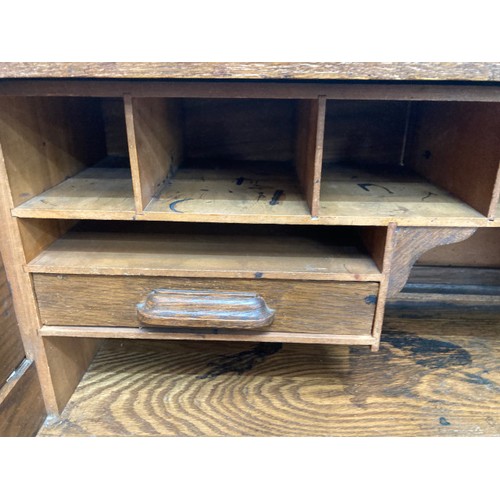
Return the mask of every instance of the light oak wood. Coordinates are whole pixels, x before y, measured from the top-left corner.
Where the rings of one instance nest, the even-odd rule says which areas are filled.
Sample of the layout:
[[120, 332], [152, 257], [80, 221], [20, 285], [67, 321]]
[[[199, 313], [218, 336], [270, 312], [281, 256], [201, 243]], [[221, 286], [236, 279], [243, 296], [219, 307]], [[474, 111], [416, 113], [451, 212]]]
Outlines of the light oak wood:
[[36, 435], [42, 425], [46, 415], [40, 385], [35, 367], [32, 361], [25, 360], [9, 379], [5, 385], [0, 388], [0, 437], [31, 437]]
[[183, 154], [181, 112], [180, 103], [174, 100], [158, 99], [132, 99], [128, 94], [125, 98], [126, 115], [131, 166], [135, 183], [136, 201], [136, 208], [139, 213], [143, 211], [150, 201], [161, 189], [169, 176], [174, 174], [176, 169], [181, 163]]
[[16, 318], [9, 284], [5, 272], [2, 260], [0, 255], [0, 389], [9, 376], [21, 362], [25, 355]]
[[435, 248], [427, 252], [419, 258], [418, 264], [428, 266], [462, 266], [493, 268], [500, 268], [500, 228], [479, 228], [474, 235], [462, 242]]
[[324, 223], [341, 224], [386, 225], [392, 221], [401, 226], [479, 226], [487, 224], [487, 219], [475, 210], [448, 193], [408, 170], [396, 167], [376, 168], [333, 165], [323, 167], [320, 218]]
[[[387, 316], [380, 351], [372, 354], [366, 347], [222, 342], [174, 342], [112, 340], [105, 343], [60, 420], [50, 422], [40, 431], [41, 436], [366, 436], [428, 436], [498, 436], [500, 432], [499, 371], [498, 319], [467, 318], [468, 308], [450, 311], [440, 319], [411, 319], [399, 316], [395, 310]], [[418, 307], [402, 315], [423, 310]]]
[[37, 218], [76, 219], [105, 219], [132, 220], [135, 214], [134, 200], [130, 170], [126, 168], [97, 168], [88, 168], [58, 185], [14, 209], [13, 214], [18, 217]]
[[321, 231], [321, 236], [309, 235], [300, 232], [260, 231], [236, 228], [218, 234], [212, 230], [199, 230], [193, 234], [175, 232], [175, 227], [172, 233], [159, 234], [143, 233], [102, 233], [72, 232], [67, 234], [29, 263], [27, 268], [30, 272], [60, 274], [132, 275], [200, 277], [231, 277], [255, 279], [305, 279], [359, 281], [379, 281], [381, 276], [373, 261], [356, 246], [355, 240], [336, 243], [336, 232]]
[[[41, 324], [31, 276], [23, 271], [25, 260], [22, 232], [16, 219], [11, 216], [11, 212], [14, 207], [14, 202], [9, 187], [5, 162], [2, 145], [0, 141], [0, 233], [2, 237], [0, 241], [1, 251], [14, 302], [14, 307], [21, 334], [26, 356], [29, 360], [34, 360], [47, 414], [58, 414], [67, 402], [78, 382], [88, 366], [81, 365], [79, 374], [73, 377], [74, 385], [66, 384], [63, 388], [66, 392], [60, 390], [61, 386], [59, 381], [52, 379], [51, 369], [64, 374], [67, 366], [72, 364], [71, 359], [54, 357], [49, 361], [46, 350], [38, 333]], [[70, 339], [67, 344], [75, 344]]]
[[44, 192], [106, 156], [104, 131], [99, 100], [84, 99], [31, 97], [3, 97], [0, 101], [0, 139], [12, 197], [15, 207]]
[[25, 258], [24, 262], [29, 262], [40, 254], [44, 250], [51, 245], [75, 225], [76, 221], [70, 220], [44, 219], [18, 219], [17, 223], [22, 243]]
[[500, 104], [492, 103], [421, 103], [416, 109], [416, 120], [412, 144], [408, 157], [409, 164], [427, 178], [460, 198], [487, 217], [494, 217], [500, 194]]
[[76, 63], [58, 62], [5, 62], [0, 64], [0, 78], [151, 78], [176, 78], [223, 79], [246, 78], [260, 80], [264, 78], [276, 79], [373, 80], [442, 80], [477, 81], [500, 81], [500, 64], [495, 62], [185, 62], [80, 62]]
[[173, 340], [218, 341], [235, 341], [272, 343], [277, 342], [309, 344], [361, 345], [372, 346], [378, 342], [371, 334], [354, 335], [348, 335], [332, 333], [314, 333], [267, 331], [255, 333], [244, 330], [228, 333], [222, 330], [217, 333], [211, 333], [196, 331], [192, 329], [172, 330], [171, 329], [120, 327], [43, 326], [39, 333], [44, 337], [111, 339], [160, 340], [164, 341], [168, 340], [167, 345]]
[[298, 103], [297, 129], [296, 136], [296, 163], [297, 173], [303, 189], [312, 216], [316, 218], [319, 214], [319, 203], [321, 180], [321, 173], [323, 154], [323, 142], [325, 123], [325, 118], [326, 100], [323, 95], [316, 100], [312, 101], [303, 101]]
[[171, 178], [158, 197], [152, 200], [145, 212], [145, 218], [178, 221], [228, 221], [241, 222], [248, 221], [255, 222], [262, 221], [279, 223], [285, 218], [294, 216], [294, 220], [310, 220], [310, 211], [301, 193], [293, 166], [271, 164], [237, 163], [228, 165], [222, 164], [203, 168], [191, 167], [181, 167], [175, 176]]
[[56, 415], [62, 412], [81, 379], [87, 370], [100, 345], [99, 339], [86, 338], [82, 339], [70, 338], [43, 338], [43, 342], [45, 353], [50, 370], [51, 379], [56, 397], [56, 408], [52, 409], [51, 414]]
[[438, 246], [460, 242], [468, 238], [473, 235], [476, 229], [472, 228], [411, 228], [413, 227], [402, 228], [398, 227], [395, 231], [393, 242], [391, 269], [389, 281], [388, 297], [394, 297], [404, 286], [411, 271], [413, 265], [423, 253]]
[[[255, 293], [263, 297], [268, 307], [276, 311], [273, 324], [258, 331], [310, 333], [329, 333], [339, 335], [370, 335], [379, 287], [379, 283], [363, 282], [344, 282], [268, 280], [259, 280], [145, 277], [109, 276], [92, 276], [92, 289], [88, 287], [89, 277], [73, 275], [51, 275], [37, 274], [33, 277], [43, 325], [52, 326], [140, 326], [137, 316], [136, 306], [143, 301], [152, 290], [163, 288], [191, 290], [212, 290]], [[199, 333], [214, 333], [209, 331]]]

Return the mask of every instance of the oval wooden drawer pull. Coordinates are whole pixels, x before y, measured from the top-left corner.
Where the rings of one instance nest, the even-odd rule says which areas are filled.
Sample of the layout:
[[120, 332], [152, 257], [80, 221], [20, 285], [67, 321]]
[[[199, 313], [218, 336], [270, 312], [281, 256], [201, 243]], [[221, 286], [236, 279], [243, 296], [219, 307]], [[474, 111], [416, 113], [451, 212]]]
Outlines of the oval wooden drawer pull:
[[237, 292], [229, 292], [213, 290], [188, 290], [156, 289], [149, 293], [144, 302], [138, 304], [137, 309], [138, 318], [144, 324], [152, 326], [175, 327], [235, 328], [242, 329], [255, 329], [270, 325], [274, 320], [275, 311], [267, 307], [263, 298], [255, 293]]

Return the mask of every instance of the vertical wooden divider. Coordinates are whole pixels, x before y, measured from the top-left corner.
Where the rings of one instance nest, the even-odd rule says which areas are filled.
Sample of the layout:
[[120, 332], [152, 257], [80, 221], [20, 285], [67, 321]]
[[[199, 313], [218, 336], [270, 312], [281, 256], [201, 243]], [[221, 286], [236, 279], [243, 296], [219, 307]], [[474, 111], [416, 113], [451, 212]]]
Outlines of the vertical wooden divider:
[[394, 246], [394, 237], [397, 227], [395, 223], [390, 223], [387, 227], [383, 226], [377, 227], [366, 227], [362, 228], [361, 233], [362, 239], [372, 258], [382, 274], [372, 330], [372, 335], [376, 341], [371, 347], [371, 351], [378, 351], [382, 329], [389, 284], [389, 280], [391, 271], [392, 253]]
[[[41, 386], [46, 409], [49, 414], [57, 414], [63, 409], [87, 368], [97, 350], [99, 343], [96, 339], [68, 339], [64, 353], [56, 353], [49, 358], [39, 333], [41, 324], [31, 275], [23, 270], [27, 258], [32, 257], [42, 246], [46, 246], [58, 238], [65, 225], [58, 226], [56, 222], [41, 220], [28, 227], [29, 222], [18, 220], [10, 214], [15, 205], [10, 191], [3, 148], [0, 142], [0, 232], [2, 236], [0, 244], [6, 272], [11, 287], [15, 310], [27, 358], [34, 360]], [[21, 153], [22, 148], [9, 149], [9, 160], [15, 164], [20, 160], [16, 153]], [[52, 373], [65, 374], [62, 379], [55, 378]], [[72, 354], [82, 362], [76, 367]], [[78, 358], [78, 354], [83, 350], [86, 354], [85, 358]]]
[[313, 218], [319, 216], [319, 210], [324, 133], [326, 105], [326, 96], [319, 96], [317, 100], [302, 100], [298, 102], [296, 137], [296, 166], [298, 177]]
[[157, 195], [169, 177], [174, 174], [182, 160], [182, 120], [181, 105], [178, 100], [157, 98], [135, 98], [125, 94], [124, 99], [128, 143], [136, 209], [137, 213], [143, 213], [152, 198]]

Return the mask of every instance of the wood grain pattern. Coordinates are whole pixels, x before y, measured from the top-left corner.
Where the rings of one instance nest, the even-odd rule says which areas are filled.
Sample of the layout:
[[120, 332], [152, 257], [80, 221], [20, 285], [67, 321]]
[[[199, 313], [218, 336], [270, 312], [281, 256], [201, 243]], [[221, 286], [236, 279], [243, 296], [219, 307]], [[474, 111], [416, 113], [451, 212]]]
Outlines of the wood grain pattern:
[[325, 119], [326, 99], [321, 95], [317, 100], [311, 101], [302, 101], [298, 103], [297, 118], [296, 145], [295, 161], [298, 176], [310, 210], [313, 217], [319, 216], [319, 203], [321, 180], [321, 174], [323, 154], [323, 142], [325, 123]]
[[104, 131], [99, 100], [85, 99], [30, 97], [5, 97], [0, 100], [0, 138], [13, 201], [16, 206], [31, 199], [106, 156]]
[[72, 220], [42, 219], [17, 219], [17, 222], [21, 238], [25, 257], [25, 262], [29, 262], [37, 256], [56, 241], [70, 229], [75, 225], [76, 221]]
[[144, 302], [137, 305], [137, 315], [140, 323], [148, 327], [162, 327], [166, 328], [175, 327], [199, 328], [244, 329], [254, 330], [273, 324], [275, 311], [268, 308], [263, 298], [257, 294], [245, 292], [231, 292], [208, 290], [176, 290], [162, 288], [154, 290], [148, 294]]
[[192, 228], [193, 234], [177, 231], [173, 228], [162, 233], [113, 233], [70, 232], [55, 243], [28, 264], [28, 270], [37, 273], [125, 275], [187, 277], [220, 277], [272, 279], [305, 279], [359, 281], [380, 281], [380, 272], [370, 258], [358, 245], [355, 239], [340, 240], [343, 234], [338, 231], [323, 231], [317, 235], [298, 230], [287, 232], [279, 229], [259, 231], [260, 227], [241, 227], [201, 229], [197, 226]]
[[99, 348], [101, 343], [100, 339], [86, 338], [81, 339], [71, 338], [43, 338], [44, 352], [49, 366], [52, 384], [56, 397], [57, 406], [49, 412], [53, 415], [57, 415], [63, 410], [78, 384], [85, 373]]
[[304, 199], [292, 166], [272, 163], [242, 163], [227, 164], [221, 163], [205, 167], [181, 167], [173, 178], [169, 180], [159, 196], [150, 203], [145, 212], [145, 217], [152, 219], [179, 221], [264, 222], [279, 223], [290, 216], [292, 220], [310, 220], [310, 211]]
[[476, 294], [481, 296], [486, 295], [500, 295], [500, 267], [496, 269], [490, 268], [468, 267], [433, 266], [415, 265], [412, 270], [403, 291], [407, 292], [426, 293], [424, 292], [435, 293]]
[[328, 100], [326, 108], [324, 149], [323, 159], [325, 163], [337, 164], [384, 165], [399, 165], [404, 145], [406, 124], [409, 103], [402, 101], [350, 101]]
[[136, 209], [140, 214], [152, 199], [161, 189], [169, 176], [173, 175], [177, 168], [181, 164], [183, 152], [182, 135], [182, 119], [180, 103], [175, 100], [157, 99], [132, 99], [128, 94], [125, 98], [126, 116], [132, 175], [134, 180], [136, 197]]
[[500, 432], [499, 365], [498, 320], [456, 319], [454, 310], [443, 320], [411, 320], [394, 315], [387, 318], [379, 353], [372, 353], [365, 347], [225, 343], [108, 341], [100, 352], [59, 420], [53, 421], [42, 429], [40, 436], [498, 436]]
[[294, 156], [294, 129], [296, 101], [288, 99], [240, 99], [213, 98], [209, 99], [182, 99], [185, 158], [188, 163], [203, 160], [234, 162], [242, 161], [281, 162], [292, 163]]
[[416, 174], [406, 169], [397, 167], [379, 168], [360, 166], [324, 165], [323, 169], [320, 208], [320, 219], [328, 224], [386, 225], [392, 221], [401, 226], [479, 226], [488, 224], [487, 219], [478, 212], [448, 193]]
[[373, 346], [379, 341], [369, 332], [361, 334], [346, 335], [342, 332], [338, 333], [317, 333], [239, 330], [235, 331], [225, 330], [208, 330], [202, 333], [198, 330], [185, 328], [179, 329], [163, 329], [142, 327], [138, 328], [128, 327], [102, 327], [58, 326], [43, 326], [40, 330], [40, 335], [44, 337], [77, 338], [108, 339], [169, 340], [177, 340], [214, 341], [218, 342], [231, 341], [258, 342], [269, 343], [278, 342], [310, 344], [363, 345]]
[[28, 437], [35, 436], [41, 427], [46, 415], [39, 381], [34, 363], [31, 361], [25, 360], [18, 369], [8, 381], [0, 390], [0, 436], [5, 437]]
[[20, 364], [23, 359], [25, 354], [16, 318], [9, 284], [6, 275], [2, 260], [0, 255], [0, 388], [4, 384], [8, 377], [16, 367]]
[[273, 324], [259, 331], [268, 331], [310, 333], [327, 332], [344, 335], [366, 335], [371, 333], [373, 319], [379, 284], [368, 282], [336, 282], [312, 281], [213, 279], [110, 276], [93, 276], [90, 288], [88, 276], [68, 275], [40, 275], [34, 275], [35, 288], [43, 324], [57, 326], [141, 326], [137, 318], [136, 305], [144, 300], [152, 290], [161, 288], [214, 290], [255, 293], [263, 297], [268, 307], [276, 311]]
[[13, 214], [18, 217], [37, 218], [73, 219], [107, 219], [132, 220], [135, 214], [134, 199], [130, 169], [122, 168], [90, 167], [26, 202], [14, 209]]
[[492, 62], [183, 62], [75, 62], [71, 63], [55, 62], [2, 62], [0, 66], [0, 78], [195, 78], [206, 79], [244, 78], [259, 79], [265, 78], [276, 79], [292, 79], [387, 80], [458, 80], [481, 81], [500, 81], [500, 63]]
[[495, 214], [500, 192], [500, 104], [494, 103], [420, 103], [416, 110], [415, 131], [408, 156], [409, 165], [436, 184], [452, 193], [486, 216], [492, 218]]
[[476, 229], [472, 228], [430, 228], [398, 227], [395, 232], [392, 252], [391, 271], [389, 279], [388, 297], [393, 297], [402, 289], [407, 280], [413, 265], [423, 253], [435, 247], [459, 242], [464, 240], [473, 235]]
[[500, 228], [479, 228], [474, 235], [462, 242], [435, 248], [427, 252], [419, 258], [418, 264], [429, 266], [461, 266], [495, 268], [500, 268]]

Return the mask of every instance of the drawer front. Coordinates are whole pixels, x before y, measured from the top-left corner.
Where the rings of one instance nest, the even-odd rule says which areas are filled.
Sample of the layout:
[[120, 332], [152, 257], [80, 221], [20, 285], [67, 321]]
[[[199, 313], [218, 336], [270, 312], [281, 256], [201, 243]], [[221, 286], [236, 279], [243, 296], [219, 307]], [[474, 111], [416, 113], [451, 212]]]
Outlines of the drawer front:
[[227, 292], [243, 292], [256, 293], [262, 297], [269, 308], [275, 311], [273, 323], [259, 328], [259, 332], [317, 333], [343, 335], [369, 335], [371, 332], [379, 284], [371, 282], [339, 282], [317, 281], [181, 278], [122, 276], [94, 276], [34, 274], [34, 282], [43, 324], [51, 326], [111, 326], [134, 327], [145, 326], [140, 323], [137, 313], [137, 305], [143, 302], [152, 291], [159, 289], [194, 290], [215, 290]]

